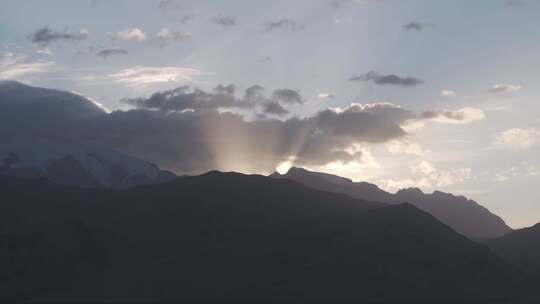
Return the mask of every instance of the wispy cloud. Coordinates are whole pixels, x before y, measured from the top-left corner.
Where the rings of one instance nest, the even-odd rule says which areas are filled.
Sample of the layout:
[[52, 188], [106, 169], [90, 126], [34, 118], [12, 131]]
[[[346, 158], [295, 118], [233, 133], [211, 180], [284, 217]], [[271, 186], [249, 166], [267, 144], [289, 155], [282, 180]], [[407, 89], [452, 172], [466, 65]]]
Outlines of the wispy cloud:
[[440, 94], [441, 96], [448, 97], [454, 97], [458, 94], [454, 91], [450, 90], [442, 90]]
[[330, 93], [319, 93], [317, 96], [317, 98], [326, 100], [329, 99], [334, 99], [335, 97], [336, 96]]
[[30, 58], [25, 55], [8, 52], [6, 53], [0, 54], [0, 79], [19, 79], [37, 74], [46, 72], [50, 70], [56, 66], [55, 61], [50, 61], [39, 59], [35, 60]]
[[501, 148], [519, 150], [526, 149], [530, 147], [534, 146], [540, 143], [540, 129], [534, 128], [523, 129], [519, 128], [512, 128], [504, 131], [496, 135], [493, 145], [496, 148]]
[[131, 87], [144, 87], [155, 84], [182, 81], [192, 82], [194, 76], [202, 75], [202, 72], [194, 68], [176, 67], [154, 67], [137, 66], [122, 70], [116, 73], [110, 74], [109, 77], [115, 82]]
[[510, 84], [496, 84], [498, 85], [494, 85], [487, 91], [490, 93], [509, 93], [518, 91], [522, 89], [524, 87], [520, 85]]
[[444, 123], [448, 123], [463, 124], [470, 123], [476, 121], [485, 119], [486, 116], [483, 110], [477, 108], [469, 107], [454, 110], [427, 111], [426, 111], [421, 114], [421, 118], [430, 120], [435, 122]]

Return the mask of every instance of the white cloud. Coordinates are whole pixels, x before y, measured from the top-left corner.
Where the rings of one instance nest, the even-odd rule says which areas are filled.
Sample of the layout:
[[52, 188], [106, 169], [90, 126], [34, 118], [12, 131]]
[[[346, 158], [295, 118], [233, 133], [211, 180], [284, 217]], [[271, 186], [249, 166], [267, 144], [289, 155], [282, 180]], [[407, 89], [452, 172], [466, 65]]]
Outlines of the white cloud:
[[494, 143], [495, 147], [503, 148], [516, 149], [525, 149], [535, 145], [540, 142], [540, 129], [533, 128], [523, 129], [518, 128], [514, 128], [502, 132], [496, 136]]
[[448, 170], [443, 170], [439, 169], [431, 163], [427, 161], [423, 161], [418, 164], [410, 168], [412, 173], [415, 177], [403, 179], [386, 179], [380, 181], [382, 187], [389, 191], [394, 191], [405, 188], [416, 187], [423, 189], [431, 189], [449, 186], [460, 183], [472, 178], [472, 172], [471, 168], [460, 168]]
[[43, 54], [48, 56], [51, 57], [54, 55], [52, 51], [49, 47], [39, 47], [41, 48], [36, 48], [34, 51], [38, 54]]
[[175, 67], [152, 67], [137, 66], [122, 70], [117, 73], [110, 74], [109, 77], [114, 81], [118, 83], [124, 84], [129, 87], [144, 87], [149, 85], [161, 83], [181, 81], [181, 80], [191, 82], [193, 76], [197, 76], [203, 74], [198, 70], [193, 68]]
[[189, 39], [192, 35], [188, 32], [172, 31], [167, 28], [162, 28], [156, 35], [161, 47], [165, 46], [169, 44], [174, 41]]
[[487, 91], [490, 93], [509, 93], [518, 91], [522, 89], [524, 87], [520, 85], [508, 84], [496, 84], [498, 85], [494, 85]]
[[440, 94], [442, 95], [440, 96], [450, 97], [454, 97], [458, 94], [454, 91], [450, 90], [442, 90]]
[[333, 94], [329, 93], [319, 93], [317, 96], [317, 98], [322, 99], [333, 99], [336, 97]]
[[423, 150], [421, 146], [417, 143], [410, 142], [405, 140], [395, 140], [391, 141], [386, 144], [386, 148], [389, 153], [397, 155], [403, 154], [407, 154], [420, 156], [425, 154], [426, 151]]
[[540, 176], [540, 170], [536, 166], [528, 164], [525, 162], [521, 164], [513, 166], [507, 169], [502, 171], [495, 174], [495, 180], [499, 182], [504, 182], [516, 178], [534, 178]]
[[111, 36], [115, 39], [123, 40], [124, 41], [128, 41], [132, 40], [140, 42], [141, 42], [147, 39], [146, 35], [144, 31], [138, 28], [132, 28], [114, 33], [110, 33]]
[[432, 164], [426, 161], [422, 161], [421, 163], [416, 166], [411, 166], [411, 169], [412, 173], [421, 173], [425, 175], [428, 175], [436, 172], [437, 170]]
[[485, 114], [483, 110], [471, 107], [466, 107], [461, 109], [455, 110], [444, 110], [437, 113], [430, 118], [430, 120], [440, 123], [465, 124], [481, 120], [485, 118]]
[[35, 60], [27, 57], [26, 55], [18, 54], [8, 52], [0, 55], [0, 79], [19, 79], [48, 71], [56, 65], [55, 62], [39, 59]]
[[514, 166], [510, 168], [496, 174], [495, 173], [495, 177], [496, 181], [501, 182], [503, 182], [511, 179], [517, 176], [518, 174], [518, 168]]

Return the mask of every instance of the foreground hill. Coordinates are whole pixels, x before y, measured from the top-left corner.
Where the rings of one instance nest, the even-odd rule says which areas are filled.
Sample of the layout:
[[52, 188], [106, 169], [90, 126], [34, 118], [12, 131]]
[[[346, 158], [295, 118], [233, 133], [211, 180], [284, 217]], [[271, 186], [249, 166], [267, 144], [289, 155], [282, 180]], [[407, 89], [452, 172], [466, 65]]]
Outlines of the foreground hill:
[[45, 180], [28, 180], [0, 177], [0, 195], [2, 202], [0, 216], [0, 298], [6, 301], [163, 301], [221, 303], [348, 303], [352, 302], [409, 303], [492, 303], [496, 300], [526, 301], [523, 291], [515, 289], [520, 273], [494, 255], [488, 248], [468, 240], [431, 216], [409, 204], [388, 205], [354, 199], [344, 195], [315, 190], [292, 181], [230, 173], [212, 172], [201, 176], [180, 178], [169, 183], [119, 190], [86, 190], [55, 185]]
[[487, 241], [487, 245], [494, 251], [502, 257], [512, 262], [520, 267], [525, 271], [540, 277], [540, 224], [536, 224], [535, 226], [523, 229], [517, 230], [501, 237]]
[[462, 196], [455, 196], [451, 194], [437, 191], [431, 194], [425, 194], [419, 189], [413, 188], [400, 190], [395, 194], [389, 193], [372, 184], [364, 182], [354, 182], [349, 179], [325, 173], [315, 172], [293, 167], [285, 174], [274, 173], [270, 177], [291, 179], [313, 188], [326, 191], [346, 194], [356, 198], [393, 204], [408, 202], [429, 213], [458, 232], [472, 239], [488, 239], [504, 235], [512, 230], [501, 218], [477, 203]]

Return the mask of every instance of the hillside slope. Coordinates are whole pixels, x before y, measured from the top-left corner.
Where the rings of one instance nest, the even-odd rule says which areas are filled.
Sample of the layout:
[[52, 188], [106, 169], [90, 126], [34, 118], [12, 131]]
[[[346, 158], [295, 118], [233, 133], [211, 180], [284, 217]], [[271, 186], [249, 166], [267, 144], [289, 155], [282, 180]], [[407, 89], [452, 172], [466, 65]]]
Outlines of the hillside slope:
[[412, 188], [399, 190], [396, 194], [389, 193], [372, 184], [364, 182], [354, 182], [349, 179], [325, 173], [315, 172], [293, 167], [285, 174], [274, 173], [270, 177], [291, 179], [313, 188], [326, 191], [346, 194], [359, 199], [384, 202], [390, 204], [396, 204], [408, 202], [429, 213], [458, 232], [472, 239], [488, 239], [504, 235], [512, 230], [501, 218], [477, 203], [464, 197], [436, 191], [432, 194], [425, 194], [419, 189]]
[[370, 302], [385, 303], [417, 303], [421, 301], [480, 303], [502, 298], [521, 299], [514, 293], [519, 273], [484, 247], [456, 233], [430, 215], [409, 204], [391, 206], [354, 199], [344, 195], [314, 190], [292, 181], [230, 173], [212, 172], [201, 176], [185, 177], [168, 183], [120, 190], [83, 190], [55, 185], [43, 180], [27, 180], [4, 177], [0, 178], [0, 194], [3, 198], [0, 236], [5, 247], [0, 253], [0, 297], [7, 300], [64, 301], [174, 301], [214, 303], [326, 303]]

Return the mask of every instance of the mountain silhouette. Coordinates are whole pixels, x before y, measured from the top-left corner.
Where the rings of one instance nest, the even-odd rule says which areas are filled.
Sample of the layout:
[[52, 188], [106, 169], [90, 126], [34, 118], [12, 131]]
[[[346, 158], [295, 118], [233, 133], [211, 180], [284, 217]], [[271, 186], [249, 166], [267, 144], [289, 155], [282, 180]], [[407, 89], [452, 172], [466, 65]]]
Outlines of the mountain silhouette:
[[27, 142], [28, 143], [0, 144], [0, 174], [29, 178], [45, 178], [59, 184], [88, 188], [104, 187], [115, 188], [123, 188], [147, 184], [161, 183], [176, 178], [175, 174], [160, 169], [156, 166], [145, 161], [122, 154], [102, 145], [78, 144], [59, 144]]
[[507, 235], [487, 241], [486, 244], [495, 252], [502, 257], [518, 266], [523, 270], [540, 278], [540, 223], [531, 227], [517, 230], [507, 234]]
[[528, 301], [530, 295], [520, 289], [521, 272], [492, 253], [488, 248], [467, 239], [425, 212], [408, 203], [392, 205], [355, 199], [347, 195], [316, 190], [291, 180], [233, 173], [211, 172], [200, 176], [184, 177], [162, 184], [136, 187], [122, 190], [73, 188], [55, 184], [43, 179], [23, 179], [6, 176], [0, 177], [0, 194], [2, 198], [0, 268], [0, 299], [6, 301], [47, 301], [51, 302], [104, 301], [164, 301], [194, 303], [493, 303], [500, 300]]
[[309, 171], [305, 169], [292, 167], [284, 174], [274, 173], [269, 177], [276, 178], [284, 178], [294, 180], [307, 186], [326, 191], [346, 194], [356, 198], [393, 204], [408, 202], [429, 213], [458, 232], [472, 239], [488, 239], [504, 235], [512, 230], [501, 218], [477, 203], [462, 196], [457, 196], [447, 193], [436, 191], [431, 194], [424, 193], [418, 188], [403, 189], [394, 194], [385, 191], [372, 184], [364, 182], [354, 182], [349, 179], [329, 174]]

